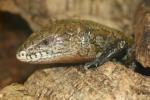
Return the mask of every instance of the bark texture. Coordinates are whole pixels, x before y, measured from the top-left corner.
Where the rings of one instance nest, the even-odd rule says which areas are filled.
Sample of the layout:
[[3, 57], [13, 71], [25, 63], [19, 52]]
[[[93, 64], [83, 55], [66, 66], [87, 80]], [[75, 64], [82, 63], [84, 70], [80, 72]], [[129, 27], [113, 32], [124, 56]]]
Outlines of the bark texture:
[[19, 86], [19, 87], [12, 85], [1, 90], [0, 93], [1, 100], [5, 100], [3, 98], [9, 97], [13, 95], [19, 97], [19, 96], [24, 97], [29, 96], [27, 97], [33, 98], [31, 97], [37, 98], [40, 100], [149, 100], [150, 98], [150, 78], [145, 76], [145, 77], [137, 73], [134, 73], [132, 70], [128, 69], [121, 65], [116, 63], [108, 62], [94, 70], [88, 70], [86, 71], [82, 70], [83, 65], [78, 68], [79, 66], [64, 67], [50, 68], [37, 71], [31, 76], [28, 79], [25, 83], [24, 86]]
[[0, 91], [0, 100], [35, 100], [35, 97], [28, 94], [28, 92], [27, 92], [25, 87], [23, 85], [14, 83], [6, 87]]
[[74, 67], [64, 68], [58, 68], [46, 69], [39, 71], [38, 71], [34, 74], [25, 82], [25, 86], [28, 90], [28, 92], [37, 97], [42, 99], [61, 100], [121, 100], [139, 100], [150, 99], [149, 94], [150, 96], [150, 78], [148, 77], [144, 77], [136, 73], [135, 73], [121, 65], [109, 62], [100, 67], [97, 68], [99, 69], [93, 70], [81, 71]]
[[139, 62], [145, 67], [149, 67], [150, 69], [150, 1], [148, 0], [146, 0], [148, 1], [144, 3], [140, 6], [136, 15], [135, 23], [134, 32], [135, 30], [135, 35], [136, 51], [136, 58], [138, 61]]
[[106, 25], [117, 29], [122, 31], [126, 33], [131, 33], [132, 29], [132, 22], [133, 16], [136, 10], [138, 5], [140, 4], [142, 0], [94, 0], [43, 0], [6, 0], [4, 1], [0, 1], [0, 6], [2, 11], [6, 11], [19, 14], [20, 15], [27, 21], [33, 30], [37, 30], [41, 28], [43, 26], [50, 24], [52, 20], [63, 19], [73, 18], [80, 19], [86, 19], [95, 21]]

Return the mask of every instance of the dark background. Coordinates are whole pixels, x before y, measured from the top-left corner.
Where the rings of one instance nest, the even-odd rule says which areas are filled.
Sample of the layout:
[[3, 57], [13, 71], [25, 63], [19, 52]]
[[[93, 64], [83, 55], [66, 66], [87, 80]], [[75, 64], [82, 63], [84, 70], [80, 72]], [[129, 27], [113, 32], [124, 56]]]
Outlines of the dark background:
[[32, 32], [32, 31], [27, 22], [20, 16], [16, 14], [14, 14], [7, 12], [0, 12], [0, 88], [1, 88], [11, 83], [16, 82], [23, 83], [26, 79], [34, 70], [38, 68], [37, 65], [33, 65], [21, 62], [16, 59], [16, 50], [25, 40]]

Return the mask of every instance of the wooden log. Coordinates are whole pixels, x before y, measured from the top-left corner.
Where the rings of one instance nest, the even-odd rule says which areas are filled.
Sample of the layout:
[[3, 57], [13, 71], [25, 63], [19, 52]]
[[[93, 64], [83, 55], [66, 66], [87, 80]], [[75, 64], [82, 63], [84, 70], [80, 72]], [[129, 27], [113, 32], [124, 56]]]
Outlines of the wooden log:
[[147, 2], [143, 3], [139, 8], [137, 11], [138, 11], [136, 15], [134, 27], [135, 37], [136, 48], [135, 53], [136, 51], [136, 57], [137, 61], [141, 63], [144, 67], [150, 67], [150, 1], [147, 0]]
[[90, 69], [86, 71], [81, 69], [84, 66], [70, 66], [50, 68], [39, 70], [32, 74], [24, 84], [25, 85], [17, 84], [13, 84], [4, 88], [0, 91], [0, 100], [20, 100], [20, 98], [25, 98], [25, 100], [36, 100], [34, 99], [43, 100], [149, 100], [150, 98], [150, 77], [148, 76], [143, 76], [128, 69], [124, 66], [117, 63], [108, 62], [94, 70]]

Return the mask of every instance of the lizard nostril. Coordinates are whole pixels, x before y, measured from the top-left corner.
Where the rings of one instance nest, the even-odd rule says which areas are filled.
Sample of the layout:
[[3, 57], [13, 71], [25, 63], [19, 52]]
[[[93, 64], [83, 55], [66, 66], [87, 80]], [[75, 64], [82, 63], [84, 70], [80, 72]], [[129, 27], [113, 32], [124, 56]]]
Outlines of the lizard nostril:
[[26, 52], [25, 51], [21, 51], [20, 53], [20, 57], [22, 57], [22, 58], [26, 57]]
[[24, 54], [21, 54], [21, 56], [24, 56]]
[[26, 52], [24, 51], [20, 51], [19, 54], [18, 52], [16, 56], [18, 60], [25, 60], [26, 58]]

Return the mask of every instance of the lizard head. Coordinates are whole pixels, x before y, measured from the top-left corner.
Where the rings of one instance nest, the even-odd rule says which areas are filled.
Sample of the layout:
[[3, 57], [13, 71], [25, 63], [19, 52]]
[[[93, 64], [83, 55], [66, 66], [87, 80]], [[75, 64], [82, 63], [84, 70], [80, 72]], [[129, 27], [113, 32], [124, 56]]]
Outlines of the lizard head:
[[72, 23], [68, 23], [60, 22], [59, 23], [55, 23], [50, 26], [52, 27], [46, 28], [45, 28], [42, 30], [32, 33], [32, 34], [17, 51], [16, 58], [24, 62], [35, 63], [59, 63], [64, 62], [62, 63], [69, 62], [75, 62], [70, 60], [73, 58], [77, 58], [76, 59], [76, 60], [81, 61], [80, 56], [77, 56], [78, 52], [80, 48], [81, 40], [80, 36], [81, 37], [79, 33], [81, 33], [81, 28], [79, 28], [77, 24]]

